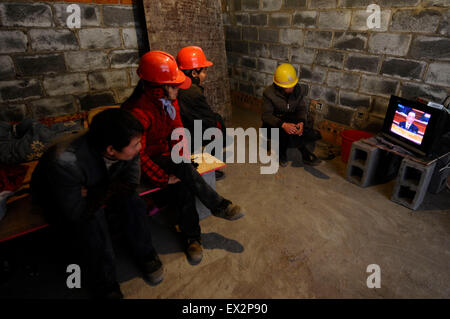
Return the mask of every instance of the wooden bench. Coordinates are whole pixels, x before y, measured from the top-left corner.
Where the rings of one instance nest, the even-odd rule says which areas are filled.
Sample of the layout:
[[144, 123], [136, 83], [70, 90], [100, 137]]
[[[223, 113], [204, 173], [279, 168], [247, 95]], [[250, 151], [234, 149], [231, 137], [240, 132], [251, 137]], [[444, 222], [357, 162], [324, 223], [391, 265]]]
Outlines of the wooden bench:
[[[31, 196], [26, 197], [18, 199], [8, 204], [6, 216], [0, 222], [0, 242], [4, 242], [11, 239], [30, 233], [49, 226], [43, 216], [42, 209], [32, 205]], [[202, 154], [196, 154], [192, 155], [192, 160], [200, 164], [196, 169], [203, 177], [208, 184], [215, 189], [215, 171], [226, 166], [226, 164], [206, 152]], [[210, 215], [210, 211], [197, 199], [196, 205], [200, 220]], [[37, 162], [23, 164], [28, 165], [29, 169], [25, 178], [24, 183], [29, 183], [33, 171]], [[146, 189], [140, 185], [138, 192], [140, 196], [146, 195], [160, 190], [160, 188]], [[149, 216], [158, 213], [155, 209], [149, 212]]]

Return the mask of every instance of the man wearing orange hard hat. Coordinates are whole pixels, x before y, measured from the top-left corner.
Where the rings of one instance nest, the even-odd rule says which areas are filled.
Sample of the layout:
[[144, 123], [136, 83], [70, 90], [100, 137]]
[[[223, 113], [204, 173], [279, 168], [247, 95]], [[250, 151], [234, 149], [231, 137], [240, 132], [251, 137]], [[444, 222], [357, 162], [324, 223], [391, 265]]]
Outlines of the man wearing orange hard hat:
[[[141, 162], [142, 177], [144, 182], [153, 186], [168, 189], [171, 202], [179, 213], [178, 225], [186, 240], [186, 254], [190, 264], [197, 264], [202, 260], [201, 231], [199, 223], [199, 218], [195, 203], [195, 197], [198, 197], [203, 204], [210, 209], [213, 215], [230, 220], [234, 220], [244, 216], [243, 209], [218, 194], [214, 189], [209, 186], [191, 163], [175, 163], [171, 157], [172, 148], [181, 141], [171, 139], [172, 131], [178, 128], [183, 128], [179, 112], [177, 97], [179, 89], [186, 89], [190, 87], [191, 81], [178, 67], [175, 58], [166, 52], [158, 51], [150, 51], [142, 56], [137, 72], [140, 78], [139, 84], [128, 100], [123, 103], [122, 107], [130, 112], [140, 121], [144, 128], [144, 133], [142, 137]], [[145, 269], [147, 276], [155, 283], [162, 281], [161, 271], [162, 265], [157, 254], [154, 259], [154, 264]]]
[[[190, 133], [194, 140], [194, 120], [201, 120], [202, 128], [202, 136], [206, 129], [211, 128], [218, 128], [222, 131], [222, 135], [225, 141], [226, 129], [222, 116], [218, 113], [213, 111], [204, 94], [204, 89], [202, 85], [205, 81], [207, 76], [207, 68], [213, 65], [213, 62], [209, 61], [200, 47], [196, 46], [189, 46], [181, 49], [177, 55], [177, 62], [180, 69], [191, 79], [192, 83], [190, 88], [179, 93], [180, 111], [181, 118], [184, 126]], [[224, 173], [219, 170], [215, 170], [216, 178], [218, 181], [224, 177]], [[192, 150], [193, 152], [200, 150]]]
[[302, 155], [302, 159], [304, 164], [315, 166], [321, 162], [312, 152], [307, 149], [306, 145], [321, 138], [320, 133], [307, 125], [308, 106], [305, 100], [307, 94], [306, 90], [298, 84], [298, 77], [295, 68], [290, 64], [281, 64], [276, 69], [273, 78], [273, 84], [266, 88], [263, 93], [263, 113], [262, 115], [263, 127], [270, 128], [280, 128], [279, 141], [279, 162], [282, 167], [287, 166], [287, 149], [290, 144], [299, 149]]

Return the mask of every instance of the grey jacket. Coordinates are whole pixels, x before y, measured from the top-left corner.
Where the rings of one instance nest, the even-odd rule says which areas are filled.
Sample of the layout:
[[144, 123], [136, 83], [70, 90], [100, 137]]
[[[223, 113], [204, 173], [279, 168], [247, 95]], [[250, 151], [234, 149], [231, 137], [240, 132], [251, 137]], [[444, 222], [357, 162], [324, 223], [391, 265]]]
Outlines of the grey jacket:
[[306, 125], [308, 109], [306, 98], [307, 91], [298, 84], [294, 87], [294, 91], [288, 96], [276, 88], [274, 84], [266, 88], [263, 93], [263, 107], [262, 120], [264, 124], [273, 127], [280, 127], [285, 122], [295, 123], [304, 122]]
[[[85, 132], [65, 137], [59, 141], [45, 152], [32, 175], [31, 188], [33, 200], [42, 205], [59, 221], [72, 222], [79, 222], [91, 218], [93, 213], [105, 204], [104, 199], [112, 184], [121, 185], [128, 185], [135, 188], [140, 182], [140, 169], [139, 154], [133, 159], [129, 161], [118, 161], [112, 165], [108, 171], [102, 155], [89, 145]], [[87, 189], [87, 197], [83, 197], [81, 193], [82, 186]], [[120, 187], [114, 188], [120, 191]]]

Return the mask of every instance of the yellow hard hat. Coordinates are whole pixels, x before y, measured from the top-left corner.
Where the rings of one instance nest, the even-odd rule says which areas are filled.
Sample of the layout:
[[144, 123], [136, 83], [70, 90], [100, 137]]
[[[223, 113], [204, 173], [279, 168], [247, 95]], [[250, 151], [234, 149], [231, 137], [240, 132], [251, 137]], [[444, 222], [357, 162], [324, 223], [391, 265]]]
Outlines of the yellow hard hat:
[[297, 73], [296, 75], [296, 71], [294, 68], [291, 64], [280, 64], [275, 71], [274, 77], [273, 78], [273, 82], [277, 85], [284, 88], [289, 88], [293, 87], [297, 84], [298, 80]]

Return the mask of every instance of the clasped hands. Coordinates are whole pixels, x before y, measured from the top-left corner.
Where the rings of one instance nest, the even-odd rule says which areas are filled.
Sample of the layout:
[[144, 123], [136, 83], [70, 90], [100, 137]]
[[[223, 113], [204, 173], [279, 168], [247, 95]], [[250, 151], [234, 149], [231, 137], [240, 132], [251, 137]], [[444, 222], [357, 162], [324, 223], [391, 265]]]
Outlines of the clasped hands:
[[301, 136], [303, 133], [303, 122], [300, 122], [296, 124], [292, 123], [286, 123], [286, 122], [281, 125], [282, 129], [288, 134], [292, 135], [296, 135]]

